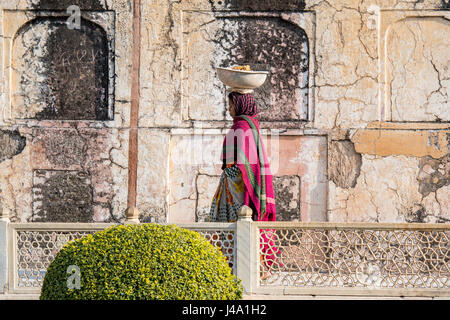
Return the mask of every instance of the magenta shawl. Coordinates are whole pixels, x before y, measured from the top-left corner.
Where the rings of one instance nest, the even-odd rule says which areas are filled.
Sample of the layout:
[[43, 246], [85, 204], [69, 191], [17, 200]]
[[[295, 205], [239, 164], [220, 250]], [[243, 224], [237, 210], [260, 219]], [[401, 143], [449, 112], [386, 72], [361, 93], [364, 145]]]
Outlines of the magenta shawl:
[[[222, 159], [229, 163], [233, 163], [237, 154], [236, 163], [242, 174], [245, 187], [244, 190], [244, 205], [250, 206], [250, 199], [256, 209], [258, 221], [276, 221], [276, 209], [274, 197], [273, 180], [265, 150], [260, 136], [259, 123], [254, 117], [242, 114], [235, 117], [232, 127], [225, 137], [223, 145]], [[277, 260], [276, 256], [281, 252], [274, 243], [275, 234], [273, 229], [260, 229], [260, 247], [263, 254], [265, 264], [267, 268], [272, 269], [274, 264]]]
[[258, 120], [245, 114], [234, 117], [233, 125], [224, 140], [222, 158], [228, 163], [234, 162], [234, 157], [237, 153], [237, 165], [241, 172], [245, 186], [244, 197], [244, 205], [250, 206], [249, 204], [251, 200], [257, 212], [258, 221], [276, 221], [276, 209], [274, 197], [273, 180], [268, 159], [261, 139]]

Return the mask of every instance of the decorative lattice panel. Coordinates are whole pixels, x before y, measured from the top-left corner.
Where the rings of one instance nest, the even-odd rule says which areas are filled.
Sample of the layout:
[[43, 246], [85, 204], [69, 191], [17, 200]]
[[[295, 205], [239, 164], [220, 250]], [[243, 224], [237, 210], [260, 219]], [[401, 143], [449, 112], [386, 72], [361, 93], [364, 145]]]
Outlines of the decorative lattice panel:
[[235, 250], [234, 252], [235, 244], [235, 232], [231, 230], [192, 230], [199, 232], [206, 240], [210, 241], [211, 244], [220, 248], [223, 254], [227, 260], [230, 267], [234, 270], [235, 262]]
[[[34, 231], [16, 230], [16, 287], [21, 288], [41, 287], [48, 267], [62, 247], [68, 242], [95, 232], [99, 230], [73, 231]], [[234, 269], [234, 231], [224, 230], [193, 230], [198, 232], [214, 245], [219, 247], [226, 258], [231, 268]]]
[[450, 287], [450, 230], [379, 230], [357, 229], [340, 230], [308, 229], [297, 228], [289, 229], [260, 229], [260, 286], [307, 287], [339, 287], [436, 289]]
[[41, 287], [47, 268], [54, 259], [59, 250], [68, 242], [82, 237], [95, 232], [98, 230], [86, 231], [30, 231], [18, 230], [16, 234], [16, 253], [17, 287]]

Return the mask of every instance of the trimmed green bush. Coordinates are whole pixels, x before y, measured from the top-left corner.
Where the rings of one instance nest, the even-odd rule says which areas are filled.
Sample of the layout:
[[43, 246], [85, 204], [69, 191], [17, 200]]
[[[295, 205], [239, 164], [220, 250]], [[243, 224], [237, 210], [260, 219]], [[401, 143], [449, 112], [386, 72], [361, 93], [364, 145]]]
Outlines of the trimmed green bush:
[[[47, 270], [43, 283], [40, 299], [65, 299], [113, 300], [120, 299], [132, 300], [149, 299], [165, 300], [188, 299], [198, 300], [207, 299], [220, 299], [233, 300], [242, 298], [242, 288], [240, 280], [235, 277], [220, 249], [212, 245], [197, 232], [187, 230], [173, 225], [142, 224], [138, 225], [115, 226], [68, 243], [61, 249]], [[68, 273], [69, 266], [76, 266], [80, 276], [79, 288], [72, 282], [74, 274]]]

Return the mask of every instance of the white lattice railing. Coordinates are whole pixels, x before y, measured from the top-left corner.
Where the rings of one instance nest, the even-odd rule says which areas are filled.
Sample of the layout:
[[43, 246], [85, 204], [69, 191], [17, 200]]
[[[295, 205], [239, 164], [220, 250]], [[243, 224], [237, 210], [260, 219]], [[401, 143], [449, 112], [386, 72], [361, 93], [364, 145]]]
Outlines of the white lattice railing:
[[25, 223], [21, 224], [11, 223], [9, 227], [9, 291], [15, 293], [39, 293], [47, 268], [54, 259], [59, 250], [68, 242], [111, 226], [113, 224], [94, 224], [86, 223], [82, 224], [62, 223]]
[[258, 267], [256, 292], [265, 293], [293, 294], [310, 293], [322, 294], [391, 295], [450, 295], [450, 224], [402, 224], [362, 223], [356, 224], [342, 223], [338, 224], [324, 223], [272, 223], [256, 222], [255, 227], [260, 257]]
[[[39, 293], [47, 268], [54, 259], [56, 255], [59, 251], [67, 242], [104, 229], [114, 224], [90, 223], [11, 223], [9, 226], [9, 292], [14, 293]], [[214, 245], [219, 247], [224, 255], [227, 259], [231, 268], [235, 271], [235, 255], [234, 236], [235, 224], [231, 223], [196, 223], [194, 224], [177, 224], [181, 227], [199, 232], [202, 235]]]
[[[177, 224], [182, 227], [199, 232], [213, 244], [221, 248], [235, 274], [242, 280], [246, 294], [295, 295], [363, 295], [386, 296], [450, 296], [450, 224], [325, 223], [279, 222], [254, 222], [248, 217], [242, 217], [237, 223], [205, 223]], [[19, 223], [7, 223], [8, 243], [8, 253], [9, 293], [39, 293], [47, 267], [64, 244], [68, 241], [105, 228], [112, 224]], [[0, 233], [4, 233], [5, 228], [0, 228]], [[0, 242], [0, 259], [2, 251]]]
[[206, 239], [212, 244], [220, 248], [223, 254], [226, 258], [230, 267], [232, 268], [234, 273], [236, 272], [235, 232], [236, 228], [236, 223], [205, 223], [201, 223], [183, 224], [177, 224], [178, 226], [194, 231], [198, 232]]

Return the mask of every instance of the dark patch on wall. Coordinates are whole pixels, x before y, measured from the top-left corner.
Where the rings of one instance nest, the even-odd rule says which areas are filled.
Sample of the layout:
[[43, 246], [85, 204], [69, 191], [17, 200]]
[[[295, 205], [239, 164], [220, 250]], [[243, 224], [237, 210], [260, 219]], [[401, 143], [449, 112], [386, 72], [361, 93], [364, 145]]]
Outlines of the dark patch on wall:
[[0, 163], [6, 159], [10, 159], [16, 155], [22, 152], [26, 145], [26, 138], [23, 136], [21, 136], [18, 130], [13, 131], [5, 130], [0, 130]]
[[273, 179], [273, 183], [275, 196], [275, 200], [277, 212], [276, 219], [278, 221], [301, 221], [300, 206], [300, 178], [297, 176], [274, 176]]
[[357, 179], [360, 174], [360, 170], [362, 163], [362, 158], [361, 154], [356, 152], [354, 145], [350, 140], [338, 140], [334, 141], [332, 140], [329, 147], [328, 162], [328, 173], [329, 179], [333, 181], [336, 186], [343, 188], [352, 188], [356, 185]]
[[81, 18], [81, 29], [68, 29], [64, 19], [58, 18], [38, 18], [37, 24], [47, 19], [51, 20], [50, 29], [52, 30], [45, 46], [47, 51], [46, 55], [42, 59], [47, 71], [46, 78], [47, 93], [44, 98], [46, 107], [36, 114], [36, 119], [79, 120], [108, 120], [108, 51], [106, 34], [101, 27]]
[[426, 212], [425, 208], [421, 205], [415, 205], [415, 206], [409, 209], [405, 214], [405, 218], [406, 222], [411, 223], [424, 223], [424, 220], [426, 216]]
[[79, 134], [77, 130], [65, 130], [50, 130], [41, 138], [43, 147], [45, 151], [47, 159], [54, 165], [65, 167], [72, 165], [78, 165], [82, 166], [84, 164], [87, 150], [87, 141]]
[[433, 192], [442, 187], [450, 184], [450, 155], [448, 154], [438, 159], [433, 158], [429, 156], [422, 157], [419, 162], [419, 173], [417, 179], [419, 183], [419, 191], [425, 198], [429, 193]]
[[304, 0], [209, 0], [212, 10], [216, 10], [215, 11], [223, 9], [236, 10], [263, 11], [290, 11], [294, 10], [297, 11], [304, 10], [306, 5]]
[[[203, 208], [199, 208], [197, 205], [195, 217], [195, 222], [209, 222], [210, 215], [210, 207]], [[153, 222], [148, 220], [145, 222]], [[219, 180], [219, 177], [216, 178]]]
[[[142, 223], [165, 223], [166, 221], [166, 210], [162, 208], [150, 208], [139, 214], [139, 221]], [[208, 221], [206, 220], [201, 220], [204, 221]]]
[[78, 6], [82, 10], [92, 10], [99, 11], [105, 8], [102, 5], [99, 0], [41, 0], [35, 4], [32, 2], [32, 8], [36, 10], [67, 10], [68, 7], [74, 5]]
[[411, 208], [407, 209], [405, 213], [401, 213], [405, 216], [405, 221], [409, 223], [427, 223], [426, 219], [428, 216], [432, 216], [434, 221], [432, 222], [435, 223], [449, 223], [450, 221], [449, 219], [444, 218], [440, 216], [434, 216], [429, 214], [428, 215], [424, 206], [420, 204], [413, 204], [415, 205]]
[[[307, 97], [308, 81], [304, 74], [308, 72], [309, 49], [307, 36], [304, 30], [293, 24], [278, 18], [240, 17], [236, 18], [224, 17], [217, 17], [223, 21], [223, 26], [215, 36], [218, 51], [225, 52], [229, 58], [222, 61], [219, 66], [226, 67], [249, 64], [253, 70], [268, 70], [270, 73], [264, 85], [253, 92], [259, 108], [258, 118], [263, 121], [274, 121], [299, 120], [301, 115], [300, 109], [302, 100], [297, 97], [303, 95]], [[307, 104], [307, 99], [303, 102]]]
[[441, 8], [444, 9], [450, 9], [450, 0], [441, 0]]
[[33, 170], [32, 207], [32, 222], [93, 222], [93, 189], [91, 183], [91, 178], [88, 173], [80, 171], [64, 171], [42, 170]]

